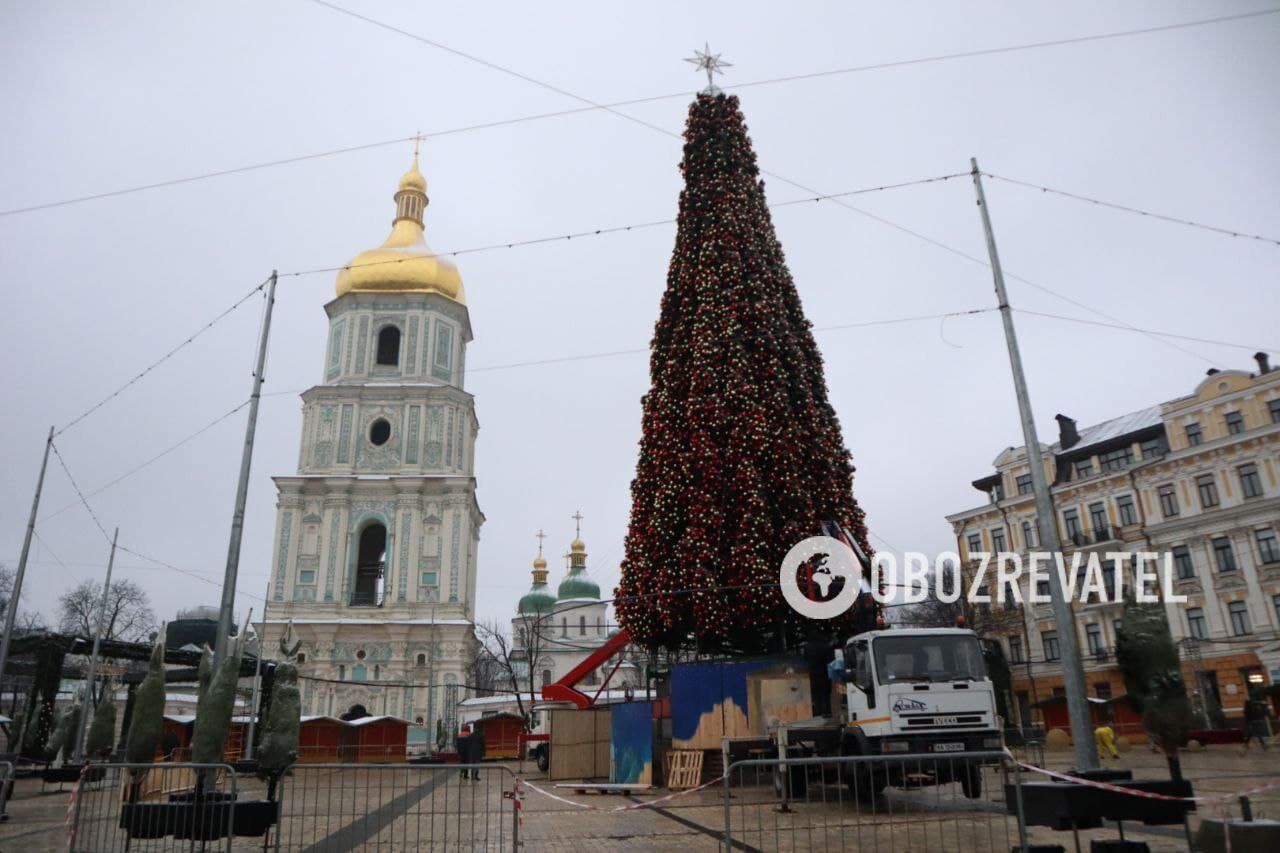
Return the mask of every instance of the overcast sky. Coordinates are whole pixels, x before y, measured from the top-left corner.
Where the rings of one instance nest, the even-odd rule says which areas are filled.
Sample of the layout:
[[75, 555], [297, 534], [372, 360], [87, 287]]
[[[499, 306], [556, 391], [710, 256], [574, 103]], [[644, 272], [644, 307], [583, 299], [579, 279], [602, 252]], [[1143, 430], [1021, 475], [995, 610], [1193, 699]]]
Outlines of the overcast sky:
[[[573, 98], [306, 0], [269, 3], [9, 2], [0, 7], [0, 209], [7, 210], [317, 152], [581, 107]], [[986, 171], [1251, 233], [1280, 236], [1280, 14], [1153, 33], [738, 89], [762, 168], [825, 194], [964, 171], [972, 154]], [[227, 307], [270, 273], [336, 266], [384, 240], [411, 145], [399, 144], [0, 218], [5, 404], [0, 410], [0, 561], [16, 565], [46, 429], [73, 418]], [[592, 572], [607, 590], [617, 582], [648, 374], [645, 354], [484, 371], [510, 363], [648, 347], [675, 232], [666, 225], [631, 232], [459, 256], [475, 334], [467, 359], [481, 430], [475, 459], [482, 527], [477, 615], [505, 617], [528, 585], [537, 529], [545, 529], [556, 580], [580, 508]], [[700, 77], [682, 58], [707, 41], [731, 62], [726, 84], [1165, 25], [1267, 9], [1265, 2], [792, 4], [749, 7], [744, 3], [546, 4], [378, 3], [340, 0], [349, 9], [600, 103], [680, 93], [624, 112], [677, 133]], [[997, 314], [818, 333], [832, 398], [858, 469], [855, 486], [878, 548], [934, 552], [955, 546], [944, 515], [982, 502], [969, 483], [1021, 436]], [[1014, 306], [1095, 320], [1099, 311], [1135, 325], [1280, 350], [1280, 247], [1161, 222], [993, 181], [987, 191], [1006, 269], [1079, 304], [1010, 280]], [[680, 140], [601, 110], [431, 137], [425, 145], [428, 241], [440, 252], [673, 218], [680, 186]], [[827, 202], [778, 208], [774, 219], [809, 318], [819, 327], [993, 306], [989, 269], [857, 212]], [[238, 405], [247, 397], [261, 300], [252, 301], [57, 441], [84, 490], [96, 490]], [[1056, 411], [1087, 424], [1190, 392], [1209, 366], [1251, 368], [1250, 350], [1183, 342], [1192, 355], [1141, 335], [1028, 316], [1017, 318], [1041, 439], [1054, 441]], [[243, 411], [90, 500], [104, 524], [133, 549], [220, 581], [243, 437]], [[272, 476], [293, 474], [299, 450], [300, 390], [320, 381], [333, 273], [281, 278], [248, 507], [240, 590], [257, 598], [265, 592], [275, 512]], [[55, 461], [50, 466], [25, 603], [49, 613], [70, 583], [102, 574], [108, 548]], [[851, 197], [850, 204], [975, 257], [986, 254], [970, 181], [961, 179]], [[122, 554], [116, 570], [148, 587], [161, 619], [188, 605], [218, 602], [218, 588]], [[807, 195], [777, 178], [766, 179], [774, 204]]]

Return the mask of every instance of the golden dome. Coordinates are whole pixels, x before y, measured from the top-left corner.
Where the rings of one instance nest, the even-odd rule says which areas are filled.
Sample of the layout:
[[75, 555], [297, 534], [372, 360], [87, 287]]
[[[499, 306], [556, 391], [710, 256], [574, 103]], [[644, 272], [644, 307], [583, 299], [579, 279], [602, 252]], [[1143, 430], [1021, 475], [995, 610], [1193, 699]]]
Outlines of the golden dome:
[[429, 202], [426, 193], [426, 181], [419, 169], [416, 150], [413, 164], [400, 180], [395, 197], [397, 212], [390, 235], [380, 247], [360, 253], [339, 272], [336, 284], [337, 295], [342, 296], [350, 292], [435, 292], [465, 305], [465, 295], [460, 274], [454, 264], [433, 254], [424, 239], [423, 213]]
[[545, 570], [547, 566], [547, 562], [540, 554], [533, 562], [534, 569], [539, 570]]
[[580, 538], [576, 538], [571, 542], [570, 547], [571, 553], [580, 554], [585, 552], [585, 543]]

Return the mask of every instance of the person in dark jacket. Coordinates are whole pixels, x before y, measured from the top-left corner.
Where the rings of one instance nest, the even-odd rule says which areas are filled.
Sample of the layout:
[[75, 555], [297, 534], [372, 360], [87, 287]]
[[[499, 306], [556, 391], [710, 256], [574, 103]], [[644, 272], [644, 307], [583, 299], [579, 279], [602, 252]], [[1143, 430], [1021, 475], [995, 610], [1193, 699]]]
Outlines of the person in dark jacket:
[[1249, 749], [1251, 741], [1256, 738], [1264, 750], [1268, 749], [1267, 738], [1269, 734], [1267, 722], [1267, 711], [1266, 706], [1263, 702], [1255, 700], [1247, 700], [1244, 709], [1244, 746], [1245, 750]]
[[[460, 763], [464, 765], [469, 764], [471, 760], [471, 741], [472, 737], [470, 725], [464, 724], [455, 739], [455, 747]], [[469, 778], [469, 771], [464, 767], [461, 771], [461, 775], [463, 779]]]
[[[484, 761], [486, 746], [484, 734], [482, 726], [477, 726], [474, 730], [469, 741], [469, 751], [468, 764], [478, 765]], [[475, 780], [479, 780], [480, 776], [478, 768], [471, 769], [471, 778]]]

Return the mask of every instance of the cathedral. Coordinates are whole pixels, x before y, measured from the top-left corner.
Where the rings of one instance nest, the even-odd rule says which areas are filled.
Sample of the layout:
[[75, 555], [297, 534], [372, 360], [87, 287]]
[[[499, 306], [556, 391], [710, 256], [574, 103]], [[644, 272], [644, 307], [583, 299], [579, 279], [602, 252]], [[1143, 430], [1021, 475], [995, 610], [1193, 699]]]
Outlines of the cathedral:
[[473, 632], [479, 530], [484, 520], [475, 496], [474, 449], [478, 428], [473, 397], [465, 391], [465, 349], [472, 336], [462, 279], [455, 265], [433, 254], [424, 240], [424, 214], [429, 201], [416, 149], [412, 166], [398, 182], [391, 234], [380, 247], [359, 254], [336, 277], [336, 297], [324, 306], [330, 322], [322, 382], [303, 393], [303, 424], [297, 475], [274, 478], [279, 494], [266, 617], [267, 648], [273, 648], [289, 622], [301, 646], [297, 654], [303, 714], [341, 715], [357, 704], [372, 714], [393, 714], [434, 730], [438, 722], [454, 731], [458, 702], [466, 698], [467, 673], [477, 647]]

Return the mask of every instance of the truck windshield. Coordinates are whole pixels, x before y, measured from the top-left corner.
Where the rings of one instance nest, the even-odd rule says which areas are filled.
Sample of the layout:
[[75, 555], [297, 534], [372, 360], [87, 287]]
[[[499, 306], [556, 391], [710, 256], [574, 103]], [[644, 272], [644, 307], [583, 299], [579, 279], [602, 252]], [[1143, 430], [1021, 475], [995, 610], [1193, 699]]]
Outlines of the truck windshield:
[[876, 638], [873, 645], [878, 678], [885, 683], [900, 681], [921, 681], [932, 682], [962, 680], [980, 680], [986, 677], [981, 649], [976, 637], [969, 635], [939, 634]]

